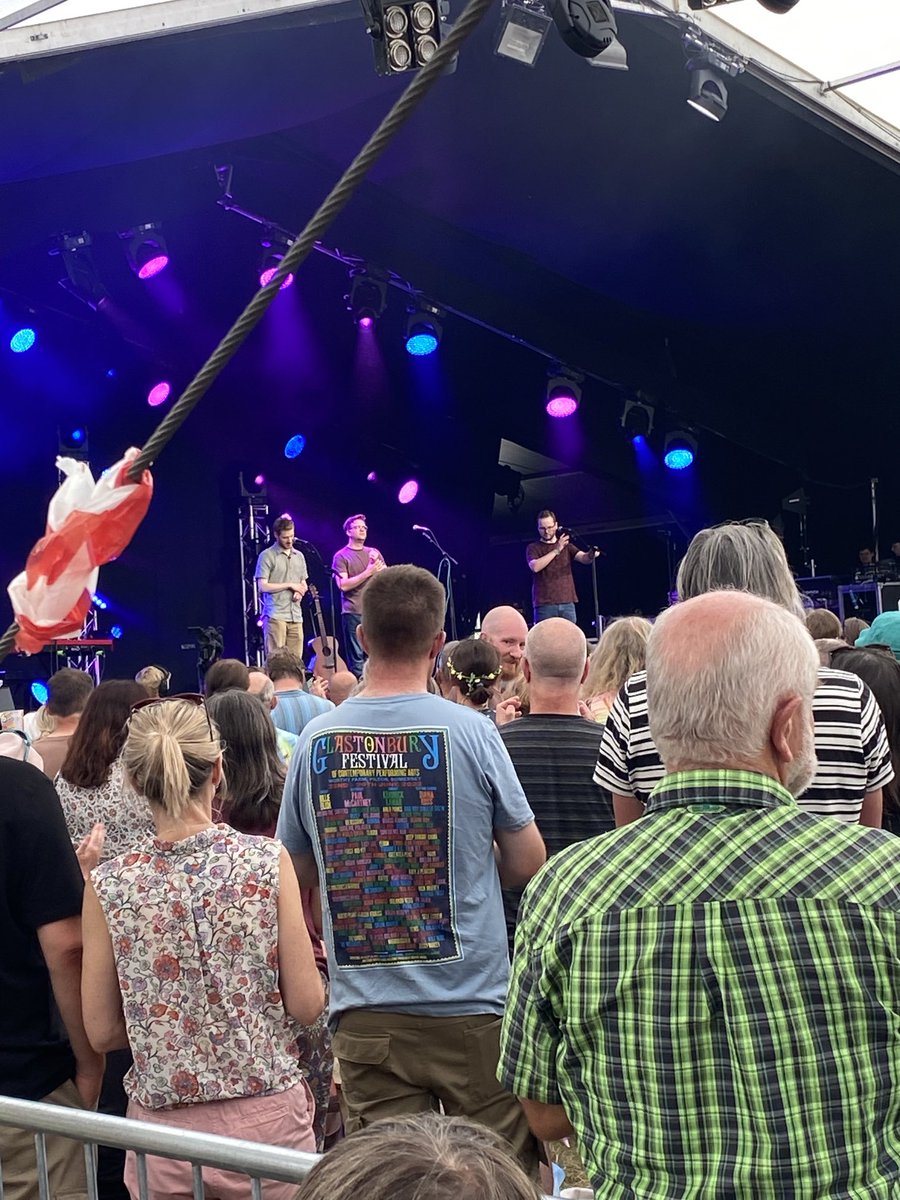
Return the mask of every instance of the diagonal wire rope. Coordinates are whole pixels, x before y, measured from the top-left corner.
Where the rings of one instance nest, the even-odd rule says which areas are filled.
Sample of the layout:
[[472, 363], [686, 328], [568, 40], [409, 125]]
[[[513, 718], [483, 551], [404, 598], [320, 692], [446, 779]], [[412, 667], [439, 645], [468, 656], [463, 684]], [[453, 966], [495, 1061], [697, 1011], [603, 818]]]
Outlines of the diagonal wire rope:
[[[344, 208], [371, 167], [379, 158], [491, 7], [493, 0], [470, 0], [433, 58], [419, 70], [288, 250], [274, 276], [266, 286], [258, 290], [165, 417], [149, 437], [127, 473], [136, 482], [144, 470], [154, 462], [261, 319], [277, 295], [284, 278], [299, 267], [338, 214]], [[0, 662], [13, 648], [18, 627], [14, 622], [0, 638]]]

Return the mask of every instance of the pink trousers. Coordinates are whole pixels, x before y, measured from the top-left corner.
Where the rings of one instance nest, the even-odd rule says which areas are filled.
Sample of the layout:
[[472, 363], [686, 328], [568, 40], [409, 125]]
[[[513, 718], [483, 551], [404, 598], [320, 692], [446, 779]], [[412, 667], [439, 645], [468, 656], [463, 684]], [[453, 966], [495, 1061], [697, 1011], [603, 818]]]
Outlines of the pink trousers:
[[[149, 1110], [131, 1100], [126, 1114], [129, 1118], [196, 1131], [249, 1140], [284, 1148], [316, 1152], [313, 1128], [314, 1102], [307, 1084], [302, 1081], [289, 1090], [267, 1095], [183, 1105], [173, 1109]], [[192, 1164], [149, 1155], [146, 1160], [149, 1186], [148, 1200], [178, 1200], [193, 1195]], [[249, 1176], [204, 1165], [202, 1172], [206, 1200], [251, 1200], [251, 1184]], [[299, 1184], [262, 1180], [263, 1200], [294, 1200]], [[135, 1152], [127, 1151], [124, 1182], [133, 1200], [138, 1200], [139, 1192]]]

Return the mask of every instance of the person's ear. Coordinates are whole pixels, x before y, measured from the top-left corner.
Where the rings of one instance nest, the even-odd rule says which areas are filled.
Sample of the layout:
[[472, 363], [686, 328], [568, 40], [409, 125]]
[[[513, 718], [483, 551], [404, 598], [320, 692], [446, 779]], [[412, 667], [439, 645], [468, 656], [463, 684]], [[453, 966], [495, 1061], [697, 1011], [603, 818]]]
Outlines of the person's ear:
[[211, 782], [216, 789], [220, 784], [224, 775], [223, 760], [222, 754], [220, 753], [214, 763], [211, 775]]
[[446, 643], [446, 632], [442, 630], [436, 636], [433, 642], [429, 656], [431, 662], [434, 663]]
[[580, 682], [582, 684], [584, 683], [587, 677], [589, 671], [590, 665], [590, 659], [586, 658]]
[[784, 698], [778, 703], [773, 714], [770, 727], [770, 743], [778, 764], [786, 764], [794, 761], [803, 743], [803, 730], [805, 718], [803, 702], [801, 697], [795, 694]]
[[521, 660], [521, 667], [524, 678], [530, 684], [532, 677], [532, 673], [530, 664], [527, 658], [523, 656]]
[[356, 632], [356, 636], [360, 646], [367, 655], [369, 654], [369, 648], [363, 627], [362, 625], [358, 625]]

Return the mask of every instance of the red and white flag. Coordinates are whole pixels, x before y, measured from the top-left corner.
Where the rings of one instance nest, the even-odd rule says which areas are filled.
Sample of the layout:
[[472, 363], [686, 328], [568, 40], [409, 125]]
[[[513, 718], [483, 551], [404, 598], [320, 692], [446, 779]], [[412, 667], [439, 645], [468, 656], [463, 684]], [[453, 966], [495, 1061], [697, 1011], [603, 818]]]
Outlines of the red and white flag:
[[58, 457], [56, 467], [67, 476], [50, 501], [45, 535], [33, 547], [24, 570], [10, 583], [8, 591], [19, 630], [16, 640], [16, 650], [37, 654], [51, 639], [79, 634], [95, 593], [100, 566], [118, 557], [128, 544], [149, 507], [153, 489], [151, 473], [145, 470], [137, 484], [127, 477], [129, 467], [141, 451], [133, 447], [95, 482], [87, 463]]

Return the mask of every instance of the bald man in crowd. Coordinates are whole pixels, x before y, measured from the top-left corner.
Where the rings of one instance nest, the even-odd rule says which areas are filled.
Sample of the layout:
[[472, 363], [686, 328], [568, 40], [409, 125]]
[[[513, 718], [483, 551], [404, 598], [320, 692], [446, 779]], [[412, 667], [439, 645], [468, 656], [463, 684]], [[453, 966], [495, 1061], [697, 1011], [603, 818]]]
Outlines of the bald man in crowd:
[[483, 619], [481, 627], [481, 637], [497, 649], [501, 657], [501, 676], [499, 685], [495, 692], [498, 698], [508, 694], [512, 689], [519, 674], [528, 628], [525, 619], [519, 611], [510, 606], [498, 606], [488, 611]]
[[[530, 714], [498, 727], [545, 842], [548, 858], [573, 844], [615, 828], [611, 793], [592, 780], [604, 726], [581, 716], [579, 709], [579, 691], [589, 669], [585, 634], [566, 618], [550, 617], [536, 625], [527, 633], [522, 669], [529, 690]], [[511, 945], [522, 890], [504, 890], [504, 906]]]
[[350, 670], [336, 671], [327, 681], [327, 697], [334, 705], [340, 705], [348, 698], [358, 682], [356, 677]]
[[521, 1099], [535, 1134], [549, 1141], [574, 1131], [596, 1195], [601, 1200], [656, 1200], [663, 1196], [689, 1196], [710, 1200], [757, 1200], [764, 1196], [829, 1200], [896, 1195], [900, 1187], [900, 1126], [896, 1118], [896, 1085], [900, 1064], [896, 1014], [900, 1008], [900, 863], [892, 834], [804, 811], [795, 802], [817, 770], [811, 708], [819, 671], [815, 646], [795, 613], [749, 593], [717, 590], [672, 607], [657, 620], [647, 647], [647, 681], [651, 733], [667, 770], [638, 821], [564, 851], [550, 860], [526, 890], [520, 915], [498, 1077]]

